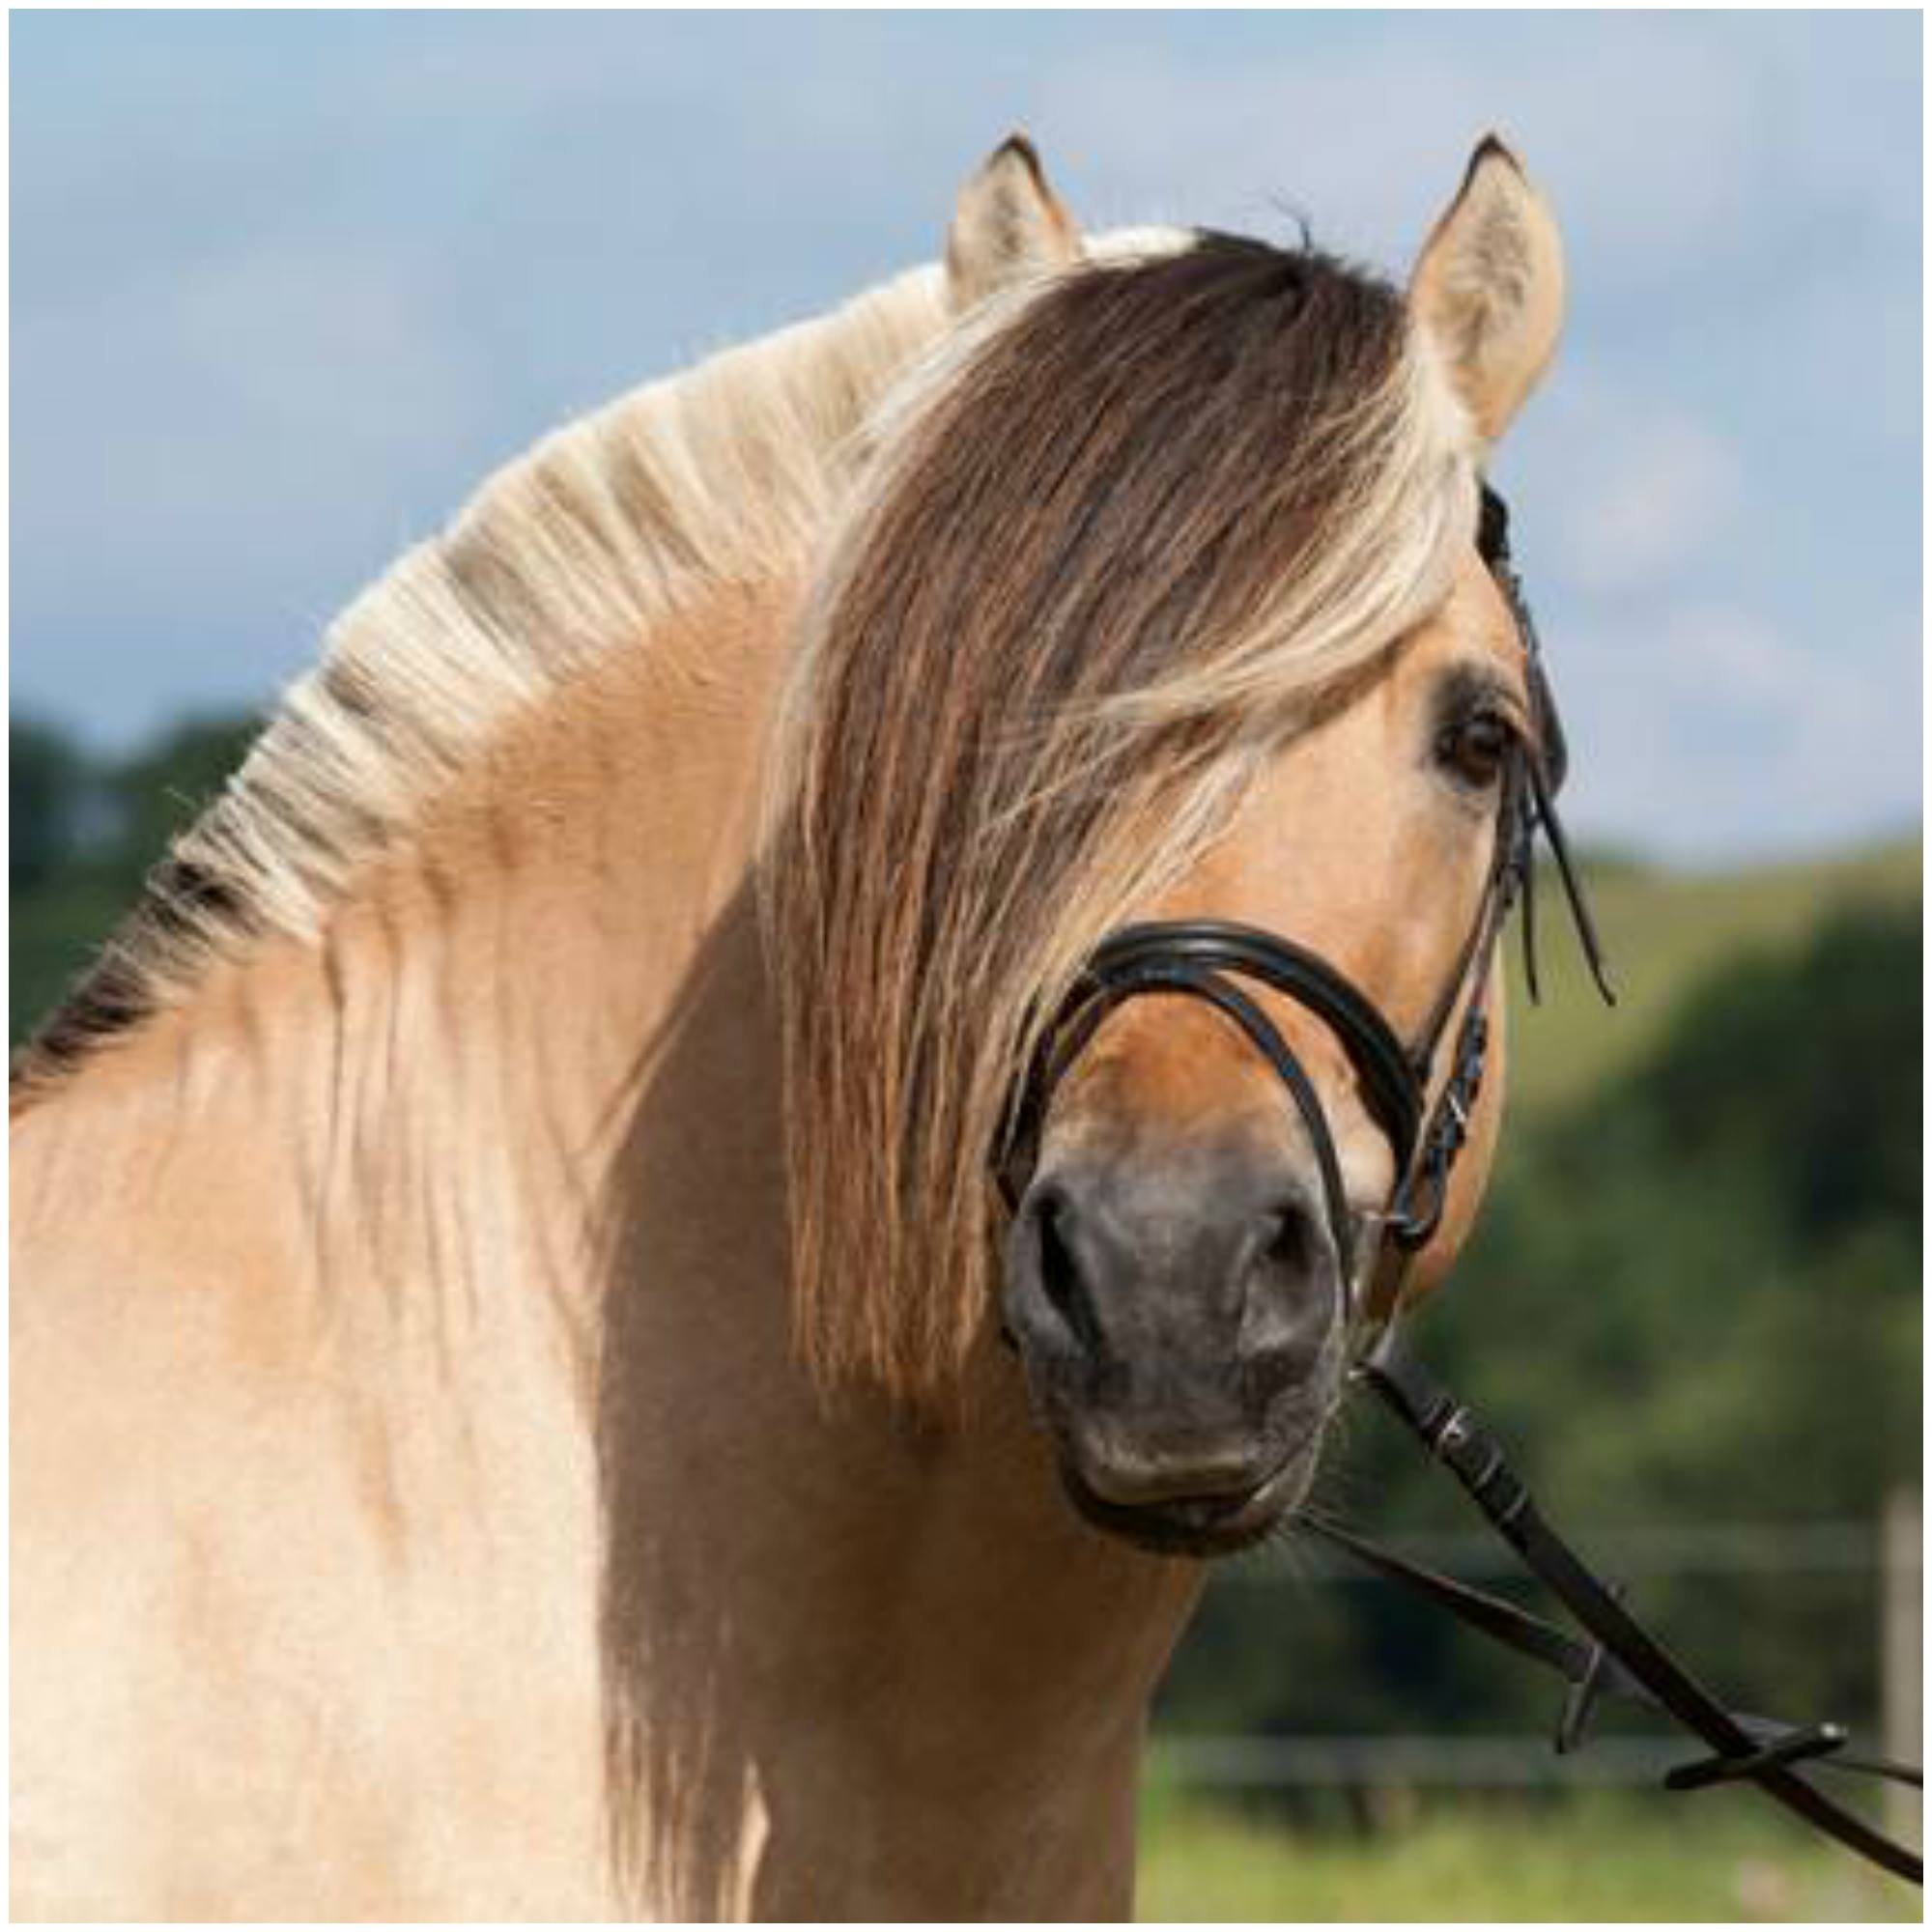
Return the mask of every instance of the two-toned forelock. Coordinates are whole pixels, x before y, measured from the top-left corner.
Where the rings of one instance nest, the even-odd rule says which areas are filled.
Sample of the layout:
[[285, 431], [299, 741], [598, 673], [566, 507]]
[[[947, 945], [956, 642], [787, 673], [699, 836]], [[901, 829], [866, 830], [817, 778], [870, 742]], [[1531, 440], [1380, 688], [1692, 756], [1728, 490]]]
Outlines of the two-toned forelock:
[[802, 1341], [827, 1378], [862, 1371], [915, 1401], [947, 1387], [987, 1321], [991, 1256], [987, 1165], [1016, 1067], [1099, 934], [1183, 876], [1226, 824], [1248, 778], [1333, 690], [1397, 640], [1445, 595], [1453, 547], [1474, 525], [1468, 426], [1422, 353], [1396, 293], [1322, 255], [1209, 236], [1179, 255], [1092, 265], [1032, 294], [897, 429], [813, 600], [781, 725], [765, 887], [775, 967], [782, 991], [793, 1250]]

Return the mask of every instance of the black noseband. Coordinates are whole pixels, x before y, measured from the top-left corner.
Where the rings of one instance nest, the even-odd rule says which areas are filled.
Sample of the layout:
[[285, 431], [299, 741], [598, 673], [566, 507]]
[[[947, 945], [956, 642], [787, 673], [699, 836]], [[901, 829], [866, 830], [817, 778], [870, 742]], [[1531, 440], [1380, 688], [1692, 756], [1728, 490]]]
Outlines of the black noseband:
[[1410, 1166], [1422, 1126], [1426, 1068], [1418, 1068], [1371, 1001], [1321, 956], [1278, 935], [1237, 923], [1205, 920], [1136, 924], [1118, 929], [1095, 950], [1018, 1096], [1000, 1176], [1009, 1206], [1015, 1205], [1037, 1151], [1039, 1124], [1052, 1090], [1109, 1012], [1131, 998], [1155, 994], [1184, 995], [1207, 1002], [1238, 1026], [1287, 1088], [1307, 1129], [1320, 1167], [1331, 1237], [1345, 1274], [1352, 1267], [1353, 1234], [1340, 1164], [1324, 1108], [1300, 1060], [1264, 1010], [1236, 980], [1258, 981], [1315, 1013], [1341, 1043], [1357, 1076], [1366, 1106], [1395, 1151], [1398, 1174]]
[[1115, 932], [1097, 949], [1088, 972], [1103, 985], [1122, 985], [1148, 974], [1236, 973], [1263, 982], [1317, 1014], [1343, 1044], [1362, 1084], [1366, 1104], [1397, 1151], [1399, 1163], [1406, 1165], [1421, 1126], [1424, 1099], [1420, 1081], [1426, 1069], [1417, 1067], [1372, 1002], [1325, 959], [1293, 941], [1251, 926], [1216, 920], [1129, 925]]

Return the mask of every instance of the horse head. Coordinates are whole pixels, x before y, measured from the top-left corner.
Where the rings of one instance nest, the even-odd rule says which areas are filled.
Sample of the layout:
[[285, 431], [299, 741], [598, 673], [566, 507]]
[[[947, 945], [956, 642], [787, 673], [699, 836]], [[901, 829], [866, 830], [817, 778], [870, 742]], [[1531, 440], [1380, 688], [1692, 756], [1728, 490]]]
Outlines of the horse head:
[[[1199, 233], [1089, 254], [1028, 148], [1003, 149], [964, 194], [947, 255], [962, 343], [921, 378], [816, 597], [789, 710], [792, 809], [775, 887], [786, 960], [794, 1201], [806, 1338], [823, 1368], [867, 1367], [914, 1396], [964, 1362], [991, 1324], [1011, 1341], [1068, 1493], [1089, 1520], [1156, 1550], [1209, 1554], [1253, 1541], [1303, 1497], [1363, 1328], [1440, 1278], [1474, 1215], [1497, 1134], [1500, 996], [1487, 970], [1520, 861], [1531, 776], [1547, 777], [1547, 708], [1480, 474], [1552, 353], [1563, 304], [1560, 246], [1550, 213], [1507, 148], [1488, 139], [1423, 249], [1405, 295], [1320, 253]], [[1417, 1221], [1416, 1167], [1451, 1114], [1457, 1152]]]

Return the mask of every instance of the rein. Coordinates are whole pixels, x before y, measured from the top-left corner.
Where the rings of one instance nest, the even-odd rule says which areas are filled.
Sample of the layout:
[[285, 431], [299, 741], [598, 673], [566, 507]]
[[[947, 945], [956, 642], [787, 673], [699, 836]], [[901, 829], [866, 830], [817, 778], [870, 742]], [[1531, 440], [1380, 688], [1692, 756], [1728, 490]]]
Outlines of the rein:
[[1831, 1721], [1798, 1726], [1733, 1711], [1717, 1698], [1625, 1606], [1617, 1590], [1600, 1578], [1544, 1517], [1493, 1436], [1388, 1330], [1354, 1373], [1433, 1457], [1447, 1467], [1492, 1526], [1587, 1634], [1587, 1641], [1508, 1602], [1409, 1562], [1320, 1514], [1303, 1514], [1304, 1525], [1389, 1579], [1406, 1586], [1491, 1638], [1556, 1671], [1568, 1686], [1552, 1745], [1560, 1755], [1581, 1748], [1600, 1698], [1614, 1697], [1665, 1715], [1707, 1746], [1709, 1754], [1671, 1769], [1662, 1780], [1666, 1790], [1687, 1791], [1749, 1780], [1809, 1824], [1899, 1878], [1922, 1885], [1922, 1860], [1798, 1775], [1797, 1767], [1809, 1762], [1921, 1787], [1919, 1768], [1848, 1750], [1848, 1730]]
[[[1533, 854], [1538, 832], [1545, 837], [1590, 972], [1605, 1003], [1615, 1004], [1601, 942], [1553, 804], [1566, 765], [1565, 742], [1531, 615], [1511, 558], [1504, 500], [1485, 485], [1478, 544], [1513, 615], [1524, 650], [1535, 740], [1516, 742], [1504, 765], [1492, 867], [1464, 948], [1430, 1019], [1413, 1041], [1403, 1042], [1373, 1001], [1321, 955], [1286, 937], [1238, 923], [1207, 920], [1143, 923], [1116, 929], [1096, 947], [1016, 1092], [994, 1173], [1009, 1211], [1022, 1198], [1053, 1091], [1111, 1011], [1138, 996], [1177, 993], [1208, 1002], [1239, 1027], [1287, 1090], [1314, 1148], [1355, 1348], [1350, 1382], [1372, 1393], [1463, 1489], [1491, 1525], [1581, 1627], [1580, 1637], [1510, 1603], [1416, 1565], [1316, 1512], [1299, 1519], [1314, 1533], [1494, 1639], [1558, 1673], [1569, 1687], [1553, 1743], [1559, 1754], [1581, 1747], [1600, 1699], [1618, 1698], [1661, 1712], [1697, 1738], [1710, 1753], [1668, 1772], [1663, 1785], [1678, 1792], [1747, 1780], [1813, 1826], [1894, 1875], [1922, 1885], [1922, 1861], [1799, 1775], [1807, 1764], [1921, 1785], [1918, 1768], [1848, 1750], [1849, 1733], [1836, 1723], [1792, 1726], [1730, 1710], [1671, 1656], [1546, 1520], [1492, 1435], [1403, 1346], [1394, 1330], [1401, 1282], [1410, 1259], [1435, 1234], [1483, 1082], [1489, 1034], [1488, 997], [1504, 925], [1520, 901], [1525, 978], [1533, 1001], [1538, 995]], [[1327, 1114], [1301, 1060], [1242, 981], [1261, 985], [1312, 1012], [1347, 1053], [1368, 1111], [1393, 1149], [1397, 1178], [1371, 1256], [1362, 1257]], [[1435, 1066], [1453, 1023], [1455, 1032], [1439, 1086]], [[1368, 1273], [1374, 1306], [1356, 1285]]]

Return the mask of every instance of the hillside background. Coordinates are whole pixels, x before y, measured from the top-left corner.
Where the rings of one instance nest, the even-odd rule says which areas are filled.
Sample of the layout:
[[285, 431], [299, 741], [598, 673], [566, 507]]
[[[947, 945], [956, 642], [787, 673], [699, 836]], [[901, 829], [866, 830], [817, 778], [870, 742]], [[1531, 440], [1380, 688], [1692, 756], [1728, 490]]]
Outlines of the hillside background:
[[[1917, 836], [1806, 864], [1697, 875], [1605, 857], [1587, 867], [1624, 998], [1617, 1012], [1602, 1010], [1569, 950], [1553, 894], [1545, 894], [1545, 1004], [1534, 1010], [1515, 986], [1511, 1122], [1483, 1222], [1454, 1283], [1413, 1321], [1417, 1346], [1514, 1447], [1548, 1509], [1634, 1593], [1682, 1653], [1740, 1703], [1799, 1720], [1836, 1717], [1875, 1739], [1881, 1716], [1879, 1520], [1888, 1497], [1917, 1487], [1920, 1465], [1921, 851]], [[1533, 1740], [1554, 1721], [1551, 1684], [1372, 1581], [1347, 1577], [1292, 1542], [1221, 1570], [1162, 1695], [1148, 1800], [1143, 1909], [1151, 1915], [1444, 1917], [1864, 1917], [1899, 1914], [1910, 1901], [1741, 1794], [1469, 1793], [1377, 1752], [1376, 1741]], [[17, 1042], [109, 930], [173, 830], [217, 790], [253, 733], [245, 717], [188, 720], [124, 757], [94, 753], [52, 725], [15, 718], [11, 728], [12, 1036]], [[1488, 1584], [1504, 1587], [1460, 1496], [1369, 1414], [1353, 1420], [1322, 1486], [1326, 1504]], [[1269, 1744], [1370, 1741], [1359, 1775], [1250, 1776]]]

